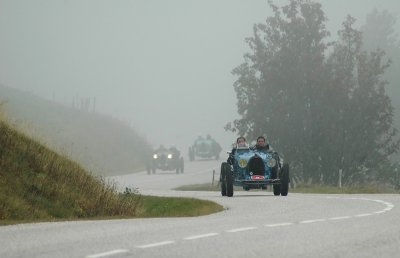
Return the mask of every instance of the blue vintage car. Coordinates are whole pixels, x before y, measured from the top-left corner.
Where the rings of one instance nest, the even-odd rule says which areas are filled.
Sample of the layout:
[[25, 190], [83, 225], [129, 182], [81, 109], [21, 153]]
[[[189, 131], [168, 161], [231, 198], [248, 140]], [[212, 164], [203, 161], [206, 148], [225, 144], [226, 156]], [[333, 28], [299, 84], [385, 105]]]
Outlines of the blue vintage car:
[[189, 147], [189, 153], [188, 151], [190, 161], [193, 161], [198, 158], [205, 159], [209, 159], [214, 158], [217, 160], [219, 159], [221, 150], [222, 150], [221, 146], [209, 135], [206, 135], [208, 136], [204, 138], [201, 136], [199, 136], [191, 147]]
[[252, 149], [247, 145], [243, 146], [236, 146], [234, 153], [229, 153], [231, 162], [223, 162], [221, 166], [220, 183], [222, 196], [233, 197], [233, 186], [240, 186], [247, 191], [251, 189], [267, 189], [267, 185], [272, 185], [273, 189], [274, 195], [278, 195], [287, 196], [289, 185], [289, 165], [283, 163], [277, 152], [271, 151], [267, 149], [263, 150]]

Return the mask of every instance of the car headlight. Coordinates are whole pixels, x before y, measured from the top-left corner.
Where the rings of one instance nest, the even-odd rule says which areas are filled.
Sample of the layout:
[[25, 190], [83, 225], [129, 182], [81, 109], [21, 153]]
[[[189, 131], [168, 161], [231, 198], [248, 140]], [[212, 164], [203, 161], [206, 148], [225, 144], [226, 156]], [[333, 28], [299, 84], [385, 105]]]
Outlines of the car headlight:
[[242, 168], [245, 168], [247, 165], [247, 160], [245, 159], [241, 159], [238, 161], [238, 165]]
[[153, 159], [157, 159], [158, 157], [157, 153], [156, 155], [155, 153], [153, 156]]
[[167, 158], [168, 156], [168, 159], [172, 159], [172, 154], [168, 154]]
[[269, 159], [267, 163], [268, 167], [272, 167], [271, 168], [276, 166], [276, 159], [272, 158], [270, 159]]

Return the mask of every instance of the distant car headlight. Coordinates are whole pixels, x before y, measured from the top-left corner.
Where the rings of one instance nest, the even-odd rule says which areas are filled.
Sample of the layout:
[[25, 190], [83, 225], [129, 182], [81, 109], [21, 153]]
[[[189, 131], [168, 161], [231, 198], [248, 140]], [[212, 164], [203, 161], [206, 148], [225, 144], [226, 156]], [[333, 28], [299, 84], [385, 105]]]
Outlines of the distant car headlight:
[[172, 159], [172, 154], [168, 154], [167, 158], [170, 159]]
[[153, 156], [153, 159], [157, 159], [158, 157], [157, 153], [156, 155], [155, 153]]
[[276, 159], [272, 158], [270, 159], [269, 159], [267, 163], [268, 167], [272, 167], [271, 168], [276, 166]]

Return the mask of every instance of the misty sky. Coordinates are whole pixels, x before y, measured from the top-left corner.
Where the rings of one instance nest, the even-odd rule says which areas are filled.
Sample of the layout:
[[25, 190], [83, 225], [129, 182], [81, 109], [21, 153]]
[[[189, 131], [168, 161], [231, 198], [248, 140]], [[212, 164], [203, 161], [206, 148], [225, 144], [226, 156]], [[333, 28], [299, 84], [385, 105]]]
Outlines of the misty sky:
[[[235, 94], [233, 88], [234, 77], [231, 73], [232, 69], [243, 62], [243, 54], [248, 50], [244, 39], [252, 34], [252, 24], [263, 22], [271, 13], [266, 0], [197, 0], [113, 0], [0, 0], [0, 84], [33, 92], [38, 95], [70, 105], [74, 96], [96, 98], [97, 110], [131, 122], [138, 132], [146, 137], [153, 146], [175, 144], [186, 151], [197, 135], [210, 133], [227, 150], [236, 136], [223, 130], [223, 126], [237, 117]], [[381, 10], [385, 9], [400, 15], [400, 2], [396, 0], [320, 0], [328, 19], [328, 27], [333, 37], [348, 13], [356, 17], [360, 26], [367, 15], [376, 7]], [[288, 1], [274, 1], [280, 5]]]

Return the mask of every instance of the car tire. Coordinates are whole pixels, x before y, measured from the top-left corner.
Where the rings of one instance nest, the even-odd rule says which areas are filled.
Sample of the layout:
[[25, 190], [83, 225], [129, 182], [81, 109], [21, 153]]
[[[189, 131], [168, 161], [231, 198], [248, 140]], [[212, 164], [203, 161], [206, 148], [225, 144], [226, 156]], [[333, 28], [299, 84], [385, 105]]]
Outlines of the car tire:
[[281, 170], [280, 176], [281, 186], [280, 184], [281, 190], [281, 194], [282, 196], [286, 196], [288, 195], [289, 183], [289, 166], [288, 164], [284, 164]]
[[194, 161], [194, 151], [192, 147], [189, 147], [189, 159], [190, 161]]
[[274, 184], [273, 187], [273, 192], [275, 196], [279, 196], [281, 193], [281, 185], [279, 184]]
[[225, 171], [225, 163], [222, 163], [221, 167], [220, 178], [221, 194], [222, 196], [226, 196], [227, 195], [226, 188]]
[[180, 165], [180, 171], [183, 175], [184, 171], [184, 161], [182, 157], [181, 156]]
[[226, 193], [228, 197], [232, 197], [233, 195], [233, 175], [229, 164], [225, 164], [228, 166], [226, 166], [227, 168], [225, 172], [226, 189]]

